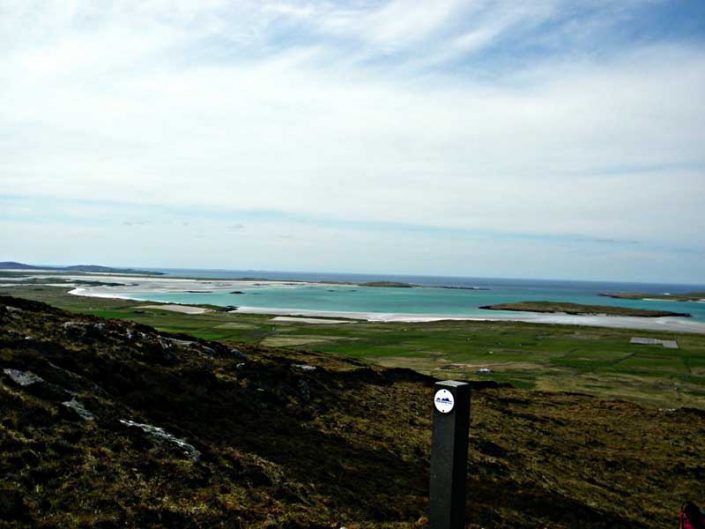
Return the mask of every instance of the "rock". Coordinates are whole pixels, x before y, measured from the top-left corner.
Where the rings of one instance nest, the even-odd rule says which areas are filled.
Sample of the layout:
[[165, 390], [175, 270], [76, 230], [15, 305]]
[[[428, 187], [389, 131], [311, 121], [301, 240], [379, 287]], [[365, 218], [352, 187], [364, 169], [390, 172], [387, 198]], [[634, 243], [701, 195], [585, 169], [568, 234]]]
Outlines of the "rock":
[[227, 354], [233, 358], [240, 360], [249, 360], [249, 357], [242, 352], [238, 349], [233, 347], [230, 347]]
[[245, 361], [249, 360], [249, 357], [236, 348], [223, 345], [224, 344], [214, 344], [218, 347], [211, 347], [203, 344], [199, 344], [200, 350], [211, 357], [226, 358], [230, 358]]
[[168, 342], [169, 341], [177, 346], [185, 347], [189, 347], [196, 343], [196, 341], [194, 340], [181, 339], [173, 338], [168, 338]]
[[318, 367], [305, 364], [295, 364], [292, 366], [302, 370], [303, 371], [313, 371], [317, 369], [317, 368]]
[[178, 438], [159, 427], [142, 423], [138, 423], [132, 420], [120, 419], [120, 423], [128, 427], [134, 427], [139, 429], [146, 433], [151, 437], [157, 440], [162, 441], [177, 447], [179, 449], [190, 458], [195, 461], [199, 459], [201, 454], [194, 446], [181, 439]]
[[201, 348], [202, 351], [212, 357], [216, 356], [216, 351], [212, 348], [208, 346], [202, 345]]
[[44, 382], [44, 379], [30, 371], [23, 371], [15, 369], [6, 368], [2, 371], [14, 382], [19, 385], [24, 387], [29, 386], [33, 384]]
[[80, 418], [87, 421], [91, 421], [95, 420], [95, 415], [86, 409], [85, 406], [74, 398], [69, 401], [65, 401], [61, 403], [65, 408], [71, 410]]
[[161, 347], [164, 351], [172, 351], [174, 348], [174, 344], [169, 339], [165, 339], [160, 337], [159, 339], [158, 337], [158, 342]]
[[58, 385], [49, 383], [41, 377], [30, 371], [25, 371], [9, 368], [5, 368], [2, 372], [6, 375], [17, 385], [24, 388], [29, 393], [37, 397], [49, 400], [61, 400], [66, 398], [70, 394], [65, 389]]
[[141, 342], [140, 343], [144, 352], [145, 356], [149, 361], [163, 365], [173, 365], [177, 363], [178, 359], [177, 355], [175, 354], [176, 348], [172, 343], [158, 336], [156, 340], [152, 339], [147, 339]]

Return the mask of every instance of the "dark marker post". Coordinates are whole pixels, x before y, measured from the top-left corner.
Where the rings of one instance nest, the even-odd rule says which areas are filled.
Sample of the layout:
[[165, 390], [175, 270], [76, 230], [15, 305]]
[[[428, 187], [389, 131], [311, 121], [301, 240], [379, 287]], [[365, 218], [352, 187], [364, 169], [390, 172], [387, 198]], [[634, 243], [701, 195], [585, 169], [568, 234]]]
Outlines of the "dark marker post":
[[432, 441], [429, 520], [429, 529], [463, 529], [465, 525], [465, 503], [469, 423], [470, 419], [470, 386], [467, 382], [447, 381], [436, 382], [434, 389], [434, 409]]

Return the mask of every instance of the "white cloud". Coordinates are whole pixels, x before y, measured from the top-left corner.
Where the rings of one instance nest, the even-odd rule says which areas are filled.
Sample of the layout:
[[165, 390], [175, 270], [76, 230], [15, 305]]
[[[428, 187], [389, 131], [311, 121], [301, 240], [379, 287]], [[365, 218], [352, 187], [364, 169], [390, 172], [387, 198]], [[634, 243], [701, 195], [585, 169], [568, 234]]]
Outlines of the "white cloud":
[[[2, 13], [5, 49], [0, 59], [0, 194], [212, 207], [233, 210], [272, 210], [349, 220], [406, 223], [473, 230], [580, 235], [598, 238], [634, 239], [654, 244], [705, 245], [705, 226], [700, 213], [705, 192], [705, 99], [705, 52], [696, 44], [651, 44], [613, 52], [596, 60], [584, 54], [531, 59], [520, 70], [460, 78], [454, 70], [427, 71], [428, 66], [499, 44], [509, 31], [551, 20], [565, 3], [539, 2], [516, 14], [504, 3], [440, 1], [430, 10], [425, 3], [396, 2], [340, 8], [328, 3], [180, 2], [128, 2], [101, 8], [82, 3], [14, 4]], [[415, 56], [402, 57], [403, 75], [365, 62], [409, 49]], [[308, 37], [294, 40], [296, 23]]]

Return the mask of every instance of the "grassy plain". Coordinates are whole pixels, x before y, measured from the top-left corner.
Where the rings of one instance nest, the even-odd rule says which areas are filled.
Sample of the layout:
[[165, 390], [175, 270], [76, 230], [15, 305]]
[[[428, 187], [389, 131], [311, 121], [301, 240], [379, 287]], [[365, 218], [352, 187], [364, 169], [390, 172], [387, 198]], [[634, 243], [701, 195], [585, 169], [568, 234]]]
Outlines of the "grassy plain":
[[[437, 378], [484, 379], [510, 383], [519, 388], [587, 393], [608, 398], [624, 399], [665, 408], [685, 406], [705, 408], [705, 335], [608, 328], [492, 321], [446, 321], [419, 323], [350, 321], [336, 324], [321, 324], [273, 320], [272, 316], [215, 312], [196, 315], [180, 314], [164, 310], [139, 308], [144, 302], [70, 296], [67, 288], [28, 285], [0, 288], [0, 294], [18, 296], [45, 302], [70, 311], [104, 317], [134, 321], [168, 332], [189, 334], [200, 338], [228, 343], [242, 343], [310, 351], [355, 358], [385, 366], [408, 367]], [[629, 344], [630, 338], [636, 336], [676, 340], [680, 349], [666, 349], [657, 345]], [[477, 374], [479, 368], [491, 369], [489, 374]]]

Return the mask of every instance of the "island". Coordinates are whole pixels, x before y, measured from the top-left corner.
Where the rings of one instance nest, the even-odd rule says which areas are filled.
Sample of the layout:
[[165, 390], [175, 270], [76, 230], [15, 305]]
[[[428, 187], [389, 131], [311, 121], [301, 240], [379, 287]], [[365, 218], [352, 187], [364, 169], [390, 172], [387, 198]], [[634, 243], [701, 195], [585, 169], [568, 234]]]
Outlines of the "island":
[[490, 290], [490, 288], [488, 287], [465, 286], [439, 286], [438, 288], [444, 289], [459, 290], [464, 290], [485, 291]]
[[693, 292], [673, 294], [669, 293], [653, 294], [655, 293], [629, 292], [603, 293], [599, 294], [604, 297], [608, 297], [616, 299], [645, 300], [656, 300], [679, 301], [688, 301], [692, 302], [705, 301], [705, 291], [701, 291], [699, 292]]
[[368, 287], [398, 288], [413, 288], [414, 285], [407, 283], [391, 281], [370, 281], [372, 282], [359, 283], [359, 286]]
[[489, 305], [480, 307], [481, 309], [546, 313], [563, 313], [573, 315], [596, 315], [619, 316], [644, 317], [663, 317], [667, 316], [690, 317], [690, 314], [659, 310], [638, 309], [626, 307], [595, 305], [588, 305], [564, 302], [540, 301], [523, 301], [521, 302]]

